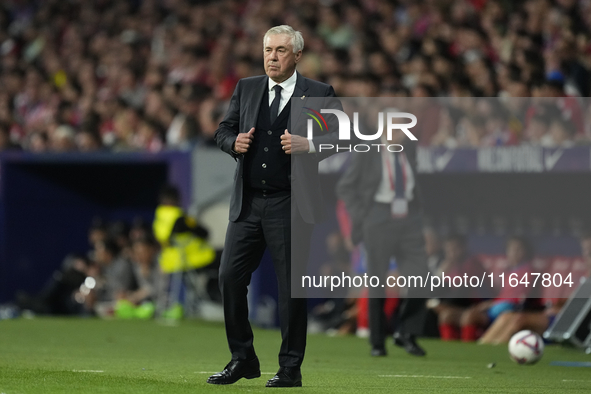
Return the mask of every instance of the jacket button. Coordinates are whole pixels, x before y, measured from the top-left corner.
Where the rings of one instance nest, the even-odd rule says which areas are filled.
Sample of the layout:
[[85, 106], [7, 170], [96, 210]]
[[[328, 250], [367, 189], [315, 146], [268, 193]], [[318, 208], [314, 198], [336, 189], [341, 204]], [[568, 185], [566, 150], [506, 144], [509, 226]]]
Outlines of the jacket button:
[[268, 135], [272, 135], [272, 131], [270, 130], [266, 133], [268, 133]]
[[267, 166], [264, 162], [262, 165], [262, 168], [266, 168]]
[[266, 184], [266, 181], [264, 180], [261, 181], [262, 184]]
[[269, 148], [268, 150], [268, 147], [264, 147], [264, 151], [267, 152], [268, 152]]

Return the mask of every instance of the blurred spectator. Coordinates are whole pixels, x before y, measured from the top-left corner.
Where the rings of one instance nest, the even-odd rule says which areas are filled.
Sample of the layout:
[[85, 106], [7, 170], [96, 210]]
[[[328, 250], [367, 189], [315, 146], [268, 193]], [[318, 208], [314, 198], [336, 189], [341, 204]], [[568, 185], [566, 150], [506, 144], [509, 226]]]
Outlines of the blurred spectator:
[[39, 153], [43, 153], [49, 151], [49, 141], [46, 133], [33, 132], [28, 136], [28, 140], [24, 144], [24, 148], [30, 152]]
[[423, 232], [424, 232], [425, 244], [425, 248], [428, 259], [428, 267], [431, 272], [435, 272], [435, 271], [440, 264], [444, 257], [441, 243], [440, 238], [434, 228], [430, 227], [426, 227]]
[[[566, 298], [551, 299], [546, 305], [545, 309], [541, 311], [530, 311], [508, 312], [503, 314], [493, 323], [480, 340], [481, 343], [499, 344], [503, 343], [507, 343], [514, 334], [522, 330], [531, 330], [541, 335], [552, 325], [556, 317], [568, 299]], [[588, 278], [591, 277], [591, 233], [586, 233], [581, 237], [580, 242], [582, 255], [587, 271], [583, 276]]]
[[478, 148], [476, 147], [484, 146], [485, 136], [486, 138], [485, 120], [483, 117], [476, 115], [474, 116], [466, 117], [461, 121], [462, 132], [460, 138], [459, 145], [465, 147]]
[[[152, 228], [156, 239], [160, 245], [161, 251], [158, 259], [160, 270], [165, 275], [165, 279], [169, 284], [170, 291], [161, 305], [158, 313], [165, 318], [175, 320], [182, 317], [184, 310], [180, 302], [181, 282], [185, 282], [190, 296], [207, 296], [207, 288], [208, 266], [212, 266], [216, 258], [216, 252], [207, 242], [209, 232], [193, 218], [185, 214], [181, 206], [180, 190], [173, 185], [167, 185], [162, 188], [159, 198], [159, 204], [156, 208]], [[204, 279], [199, 285], [195, 279], [198, 275]]]
[[186, 215], [181, 207], [180, 192], [175, 186], [167, 185], [162, 188], [159, 199], [160, 203], [156, 209], [154, 222], [152, 226], [155, 237], [162, 249], [159, 260], [162, 271], [168, 274], [202, 268], [212, 263], [215, 258], [215, 252], [206, 241], [209, 235], [208, 230], [196, 222], [196, 220]]
[[164, 283], [158, 263], [157, 258], [157, 245], [151, 238], [138, 238], [132, 244], [132, 256], [131, 260], [133, 267], [134, 276], [138, 286], [136, 290], [126, 293], [122, 298], [135, 305], [139, 305], [145, 302], [151, 302], [154, 306], [157, 302], [159, 297], [163, 296], [163, 285]]
[[[337, 292], [333, 298], [316, 306], [311, 312], [310, 318], [312, 330], [338, 334], [342, 335], [355, 333], [357, 316], [356, 299], [352, 298], [336, 298], [338, 297], [347, 297], [346, 290], [340, 294]], [[332, 232], [327, 235], [326, 240], [326, 249], [328, 253], [328, 261], [321, 266], [319, 271], [320, 275], [351, 275], [351, 269], [350, 254], [344, 238], [340, 232]]]
[[350, 27], [343, 23], [343, 17], [338, 13], [337, 8], [327, 7], [325, 6], [320, 8], [320, 22], [317, 31], [320, 37], [322, 37], [330, 47], [337, 49], [341, 48], [345, 49], [351, 46], [353, 39], [353, 33]]
[[92, 311], [101, 317], [111, 316], [114, 312], [116, 301], [125, 297], [125, 294], [137, 288], [132, 266], [129, 260], [125, 259], [120, 256], [120, 248], [116, 242], [110, 239], [95, 242], [94, 255], [94, 259], [96, 263], [96, 267], [90, 272], [96, 283], [92, 290], [85, 299], [85, 305], [88, 310]]
[[68, 255], [64, 260], [60, 268], [54, 272], [52, 276], [48, 282], [38, 294], [33, 296], [23, 292], [17, 293], [17, 304], [20, 309], [32, 311], [37, 314], [66, 315], [73, 315], [82, 313], [83, 311], [79, 304], [74, 300], [74, 294], [84, 282], [89, 268], [89, 263], [84, 257], [76, 255]]
[[82, 152], [89, 152], [98, 151], [102, 150], [103, 146], [102, 141], [98, 133], [90, 130], [81, 130], [76, 134], [75, 138], [75, 142], [78, 150]]
[[140, 122], [136, 132], [132, 141], [134, 147], [150, 152], [157, 152], [163, 149], [163, 145], [162, 136], [163, 130], [159, 123], [150, 119], [144, 118]]
[[115, 242], [118, 249], [118, 254], [122, 257], [126, 259], [130, 259], [131, 255], [131, 251], [130, 242], [129, 238], [130, 228], [129, 224], [122, 220], [118, 220], [109, 223], [107, 227], [107, 239]]
[[525, 307], [527, 299], [532, 296], [534, 291], [533, 287], [527, 287], [522, 280], [515, 286], [508, 286], [508, 280], [512, 275], [520, 280], [523, 276], [532, 272], [532, 261], [534, 254], [532, 247], [528, 240], [522, 237], [513, 237], [508, 240], [506, 248], [507, 264], [504, 277], [507, 282], [502, 285], [497, 282], [497, 286], [502, 288], [494, 300], [483, 301], [469, 308], [462, 313], [460, 318], [461, 330], [461, 339], [467, 342], [476, 340], [488, 325], [492, 323], [500, 316], [505, 313], [512, 312]]
[[89, 245], [93, 246], [98, 242], [103, 242], [108, 238], [107, 224], [99, 217], [95, 217], [92, 222], [90, 227], [88, 231], [88, 241]]
[[[428, 301], [427, 305], [438, 315], [438, 323], [440, 335], [443, 340], [455, 340], [460, 338], [460, 321], [464, 312], [470, 307], [479, 301], [477, 292], [472, 289], [465, 289], [447, 285], [443, 291], [442, 298], [438, 300], [433, 299]], [[445, 239], [444, 246], [444, 258], [438, 265], [433, 272], [433, 276], [440, 276], [444, 275], [450, 277], [453, 283], [454, 277], [461, 277], [464, 275], [480, 277], [484, 271], [479, 261], [469, 256], [467, 251], [466, 240], [463, 236], [457, 235], [450, 235]]]
[[439, 112], [439, 118], [437, 124], [437, 129], [431, 140], [431, 146], [440, 146], [452, 149], [458, 147], [457, 133], [456, 135], [457, 125], [457, 115], [454, 116], [455, 112], [452, 108], [442, 108]]
[[129, 239], [132, 244], [137, 240], [150, 239], [153, 237], [151, 228], [150, 224], [140, 217], [137, 217], [133, 220], [129, 234]]
[[5, 151], [16, 149], [18, 149], [18, 145], [12, 143], [10, 136], [10, 132], [8, 124], [0, 123], [0, 152]]
[[67, 125], [63, 125], [56, 127], [51, 134], [50, 139], [50, 146], [53, 151], [58, 152], [66, 152], [74, 150], [75, 146], [75, 132], [73, 128]]
[[547, 136], [550, 119], [549, 117], [543, 114], [535, 114], [529, 121], [524, 133], [527, 142], [533, 145], [544, 145], [548, 144], [548, 136]]
[[548, 132], [541, 140], [542, 145], [548, 147], [570, 147], [574, 146], [574, 136], [576, 132], [573, 125], [570, 121], [559, 118], [554, 118], [549, 125]]

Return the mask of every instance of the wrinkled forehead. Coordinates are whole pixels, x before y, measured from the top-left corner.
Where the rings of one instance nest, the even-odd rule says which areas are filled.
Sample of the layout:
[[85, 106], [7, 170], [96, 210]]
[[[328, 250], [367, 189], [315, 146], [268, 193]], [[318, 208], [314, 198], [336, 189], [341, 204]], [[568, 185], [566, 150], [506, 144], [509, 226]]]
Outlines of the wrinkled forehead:
[[286, 34], [270, 34], [266, 39], [264, 43], [264, 47], [274, 48], [282, 46], [287, 48], [291, 50], [293, 49], [290, 36]]

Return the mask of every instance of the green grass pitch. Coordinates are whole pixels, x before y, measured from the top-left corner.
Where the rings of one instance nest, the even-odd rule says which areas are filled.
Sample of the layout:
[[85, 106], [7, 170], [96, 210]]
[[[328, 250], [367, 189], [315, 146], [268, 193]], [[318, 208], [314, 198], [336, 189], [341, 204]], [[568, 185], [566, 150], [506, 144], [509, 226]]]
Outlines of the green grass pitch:
[[[345, 338], [309, 335], [307, 355], [302, 370], [304, 387], [293, 389], [272, 389], [263, 387], [277, 369], [277, 354], [280, 340], [278, 330], [255, 330], [255, 343], [263, 374], [260, 379], [242, 380], [231, 386], [214, 386], [204, 383], [209, 374], [220, 370], [230, 360], [222, 324], [186, 320], [176, 327], [165, 326], [151, 321], [104, 321], [93, 319], [38, 318], [0, 321], [0, 394], [44, 393], [168, 393], [240, 393], [285, 390], [292, 392], [326, 393], [591, 393], [591, 368], [549, 366], [550, 361], [591, 361], [591, 356], [572, 349], [548, 345], [543, 359], [535, 366], [520, 366], [509, 360], [506, 347], [444, 342], [424, 339], [421, 343], [429, 354], [423, 358], [415, 358], [388, 343], [388, 357], [371, 359], [366, 340], [350, 337]], [[492, 362], [496, 363], [496, 368], [486, 368]]]

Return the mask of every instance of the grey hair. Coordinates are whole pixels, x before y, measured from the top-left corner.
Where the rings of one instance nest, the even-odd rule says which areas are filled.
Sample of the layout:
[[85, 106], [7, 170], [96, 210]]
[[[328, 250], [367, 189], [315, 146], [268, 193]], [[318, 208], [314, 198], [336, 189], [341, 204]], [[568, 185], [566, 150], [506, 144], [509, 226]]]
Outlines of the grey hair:
[[263, 45], [266, 45], [267, 38], [271, 35], [284, 34], [290, 36], [291, 40], [291, 44], [293, 48], [293, 53], [297, 53], [298, 51], [302, 51], [304, 47], [304, 40], [302, 35], [300, 31], [294, 30], [291, 26], [287, 25], [281, 25], [273, 27], [266, 32], [263, 39]]

